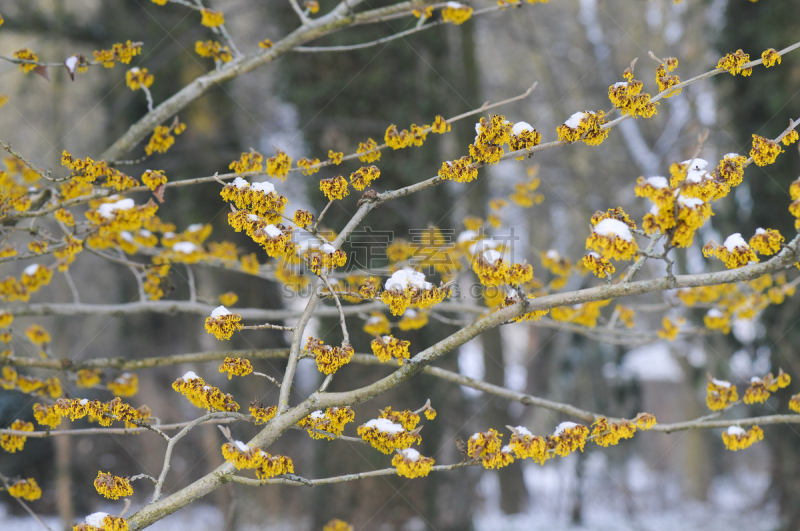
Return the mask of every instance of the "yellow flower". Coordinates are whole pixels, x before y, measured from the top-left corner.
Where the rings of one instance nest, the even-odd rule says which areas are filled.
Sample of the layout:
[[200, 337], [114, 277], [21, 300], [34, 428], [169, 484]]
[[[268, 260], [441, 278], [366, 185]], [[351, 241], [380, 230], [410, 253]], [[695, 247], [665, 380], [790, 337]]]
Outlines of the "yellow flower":
[[277, 406], [265, 407], [256, 397], [249, 405], [249, 412], [255, 419], [255, 424], [257, 425], [265, 423], [272, 419], [277, 414]]
[[707, 387], [707, 391], [706, 402], [708, 407], [713, 411], [719, 411], [738, 401], [738, 394], [736, 386], [727, 381], [710, 378]]
[[419, 329], [425, 326], [428, 322], [428, 314], [424, 312], [419, 312], [412, 309], [407, 309], [398, 323], [398, 326], [401, 331], [406, 331]]
[[15, 316], [9, 312], [5, 310], [0, 310], [0, 328], [9, 328], [13, 322]]
[[319, 166], [321, 161], [318, 158], [310, 159], [304, 157], [299, 159], [297, 163], [297, 167], [302, 169], [302, 175], [311, 175], [318, 172], [320, 168]]
[[54, 406], [48, 406], [45, 404], [36, 403], [33, 407], [35, 420], [41, 425], [46, 426], [50, 429], [56, 429], [59, 425], [61, 423], [62, 417], [56, 410]]
[[381, 297], [381, 301], [388, 305], [393, 315], [402, 315], [409, 306], [415, 306], [419, 308], [427, 308], [439, 303], [450, 294], [450, 289], [445, 287], [438, 288], [426, 281], [422, 273], [404, 269], [396, 272], [386, 282]]
[[227, 373], [229, 381], [234, 375], [239, 376], [245, 376], [251, 374], [253, 370], [251, 363], [247, 359], [236, 357], [237, 358], [226, 357], [223, 362], [219, 367], [219, 373]]
[[409, 350], [410, 342], [398, 339], [390, 335], [385, 335], [371, 341], [371, 347], [374, 354], [382, 362], [390, 361], [393, 357], [397, 359], [398, 365], [402, 365], [404, 359], [408, 359], [410, 356]]
[[232, 55], [228, 46], [223, 46], [218, 42], [210, 40], [205, 41], [197, 41], [195, 44], [195, 52], [202, 57], [207, 58], [212, 58], [224, 62], [228, 62], [232, 60]]
[[605, 115], [603, 111], [594, 112], [590, 111], [574, 113], [569, 119], [557, 128], [558, 138], [561, 141], [575, 142], [579, 139], [589, 145], [600, 145], [608, 135], [608, 129], [602, 129], [602, 125], [608, 120], [604, 120]]
[[408, 448], [416, 442], [421, 442], [421, 437], [418, 432], [419, 430], [406, 431], [403, 426], [385, 418], [380, 418], [371, 420], [357, 428], [357, 433], [364, 440], [370, 443], [372, 446], [385, 454], [388, 454], [397, 449], [404, 449]]
[[355, 414], [349, 407], [334, 407], [326, 409], [324, 413], [320, 410], [313, 412], [299, 421], [298, 425], [306, 429], [310, 437], [314, 439], [327, 439], [331, 440], [340, 436], [343, 432], [345, 425], [353, 421]]
[[589, 435], [589, 429], [585, 426], [566, 421], [557, 426], [552, 436], [548, 436], [548, 442], [556, 444], [553, 449], [555, 454], [564, 457], [578, 449], [583, 452], [587, 436]]
[[758, 166], [765, 166], [774, 163], [778, 155], [783, 152], [783, 149], [776, 143], [769, 139], [753, 134], [753, 143], [750, 155]]
[[370, 137], [367, 142], [360, 143], [356, 153], [359, 154], [359, 160], [364, 163], [371, 163], [380, 159], [381, 155], [377, 143]]
[[141, 177], [143, 184], [147, 186], [151, 190], [156, 190], [157, 187], [167, 182], [167, 178], [164, 174], [164, 170], [146, 170]]
[[51, 339], [50, 335], [44, 328], [37, 324], [33, 324], [26, 329], [25, 333], [29, 340], [34, 344], [39, 347], [43, 347], [45, 345], [50, 343]]
[[152, 85], [154, 78], [153, 74], [150, 74], [146, 68], [142, 68], [134, 67], [126, 72], [126, 83], [129, 88], [134, 91], [143, 87], [148, 88]]
[[735, 52], [728, 53], [718, 61], [717, 68], [720, 69], [726, 70], [733, 75], [739, 74], [748, 75], [743, 72], [743, 65], [750, 61], [749, 54], [745, 53], [740, 49]]
[[672, 341], [676, 338], [679, 331], [679, 326], [683, 321], [682, 319], [675, 323], [666, 316], [662, 320], [662, 328], [658, 329], [657, 332], [658, 337]]
[[319, 4], [317, 0], [305, 0], [304, 5], [308, 11], [309, 13], [314, 14], [318, 12], [320, 8]]
[[273, 45], [272, 41], [269, 39], [264, 39], [258, 43], [259, 47], [260, 48], [269, 50]]
[[792, 130], [791, 132], [784, 136], [782, 140], [781, 140], [783, 144], [787, 146], [792, 144], [798, 140], [799, 138], [800, 140], [800, 135], [796, 130]]
[[545, 439], [539, 436], [535, 436], [526, 428], [521, 425], [516, 427], [511, 427], [512, 435], [509, 445], [517, 458], [522, 459], [531, 458], [535, 461], [543, 465], [545, 461], [551, 457]]
[[100, 369], [81, 369], [77, 373], [76, 385], [81, 388], [91, 388], [95, 386], [100, 383]]
[[472, 182], [478, 175], [477, 167], [472, 164], [472, 157], [466, 156], [456, 160], [443, 162], [442, 166], [438, 172], [438, 176], [443, 179], [452, 180], [458, 182]]
[[[0, 438], [0, 448], [10, 453], [14, 453], [19, 450], [21, 451], [27, 438], [26, 436], [12, 435], [2, 435]], [[17, 419], [11, 424], [10, 429], [17, 431], [26, 431], [30, 432], [34, 431], [34, 424]]]
[[110, 381], [107, 385], [108, 389], [117, 396], [126, 397], [134, 396], [138, 391], [139, 386], [138, 375], [126, 372]]
[[656, 416], [648, 413], [643, 412], [638, 414], [634, 419], [634, 421], [639, 429], [646, 430], [651, 428], [657, 424]]
[[592, 425], [592, 430], [591, 434], [594, 442], [600, 446], [605, 447], [618, 444], [619, 440], [632, 438], [636, 430], [636, 425], [632, 422], [624, 419], [619, 422], [610, 422], [604, 417], [599, 417]]
[[730, 426], [722, 434], [722, 439], [726, 448], [732, 451], [737, 451], [740, 449], [744, 449], [763, 439], [764, 435], [761, 427], [753, 425], [751, 429], [746, 431], [739, 426]]
[[13, 53], [15, 58], [21, 60], [26, 61], [30, 61], [35, 62], [33, 63], [19, 63], [19, 70], [25, 73], [32, 71], [36, 68], [36, 64], [33, 64], [39, 60], [37, 56], [34, 52], [27, 48], [23, 48]]
[[597, 276], [600, 278], [611, 277], [609, 276], [615, 272], [615, 266], [607, 259], [595, 252], [588, 252], [583, 258], [583, 265]]
[[223, 394], [217, 387], [206, 385], [203, 379], [198, 376], [192, 371], [189, 371], [174, 382], [172, 388], [186, 397], [196, 407], [220, 411], [239, 411], [239, 405], [235, 402], [230, 394]]
[[35, 479], [33, 478], [29, 478], [25, 479], [18, 479], [9, 487], [8, 492], [11, 496], [24, 499], [28, 501], [35, 501], [41, 497], [42, 492]]
[[169, 127], [165, 126], [157, 126], [154, 130], [154, 132], [149, 141], [147, 146], [145, 146], [145, 151], [148, 156], [155, 152], [164, 154], [173, 145], [175, 140]]
[[354, 188], [359, 191], [363, 190], [370, 185], [372, 181], [376, 180], [380, 175], [380, 171], [375, 165], [368, 167], [363, 167], [350, 175], [350, 180]]
[[[670, 90], [673, 86], [680, 84], [680, 79], [678, 75], [668, 75], [668, 71], [671, 72], [677, 66], [678, 62], [676, 58], [668, 58], [666, 66], [663, 62], [656, 70], [656, 75], [655, 79], [660, 93]], [[664, 97], [667, 98], [680, 94], [683, 88], [676, 88], [667, 93]]]
[[771, 255], [777, 253], [780, 249], [784, 238], [777, 230], [758, 228], [756, 231], [754, 236], [750, 239], [749, 244], [756, 252], [765, 255]]
[[42, 287], [48, 285], [52, 279], [53, 273], [52, 269], [40, 264], [33, 264], [25, 268], [21, 276], [21, 283], [32, 293], [37, 291]]
[[217, 339], [230, 339], [234, 332], [242, 329], [241, 320], [241, 316], [233, 313], [228, 310], [223, 306], [218, 306], [205, 321], [205, 329], [210, 334], [214, 334]]
[[762, 53], [761, 58], [762, 56], [764, 66], [767, 68], [774, 66], [776, 64], [781, 64], [781, 57], [774, 48], [769, 48]]
[[217, 11], [205, 8], [201, 9], [201, 25], [208, 27], [216, 27], [220, 26], [225, 23], [224, 15], [222, 11]]
[[129, 39], [125, 44], [119, 43], [114, 44], [111, 50], [102, 50], [93, 52], [95, 61], [102, 63], [105, 68], [111, 68], [115, 65], [115, 61], [128, 65], [133, 57], [140, 54], [142, 43], [132, 43]]
[[621, 305], [617, 305], [616, 311], [617, 309], [619, 321], [623, 323], [627, 328], [634, 328], [634, 310], [628, 307]]
[[635, 241], [628, 225], [622, 221], [610, 218], [605, 218], [600, 221], [594, 226], [592, 234], [586, 241], [586, 247], [595, 251], [605, 259], [631, 260], [639, 249]]
[[[433, 124], [431, 125], [431, 129], [433, 133], [441, 134], [445, 134], [451, 130], [451, 125], [441, 115], [437, 115], [434, 120]], [[432, 7], [434, 6], [429, 6], [432, 14]], [[427, 19], [431, 15], [426, 15]]]
[[353, 526], [339, 519], [333, 519], [326, 524], [323, 528], [323, 531], [354, 531]]
[[392, 458], [392, 465], [396, 467], [398, 475], [408, 478], [424, 477], [428, 475], [434, 463], [434, 459], [422, 456], [417, 450], [410, 448], [406, 449], [397, 450], [397, 454]]
[[251, 150], [250, 152], [243, 152], [241, 155], [239, 160], [231, 162], [229, 165], [229, 169], [233, 169], [238, 175], [247, 172], [262, 172], [264, 159], [260, 153]]
[[634, 117], [642, 116], [648, 119], [657, 113], [656, 107], [657, 103], [650, 102], [651, 95], [641, 92], [644, 84], [640, 81], [631, 79], [631, 80], [623, 82], [619, 82], [609, 87], [608, 92], [609, 98], [614, 106], [620, 109], [622, 115], [628, 115]]
[[799, 414], [800, 414], [800, 394], [797, 394], [792, 396], [789, 402], [789, 408]]
[[225, 306], [233, 306], [238, 300], [238, 296], [235, 292], [229, 291], [230, 292], [223, 293], [218, 296], [219, 303]]
[[711, 330], [719, 330], [726, 334], [730, 331], [730, 320], [731, 316], [713, 307], [704, 317], [704, 323], [707, 328]]
[[445, 8], [441, 10], [442, 20], [446, 23], [451, 23], [459, 25], [465, 22], [471, 18], [473, 11], [472, 7], [456, 2], [448, 2]]
[[97, 492], [106, 498], [116, 500], [121, 497], [125, 497], [133, 495], [133, 489], [129, 482], [128, 478], [110, 475], [110, 472], [106, 473], [98, 470], [98, 475], [94, 482]]
[[344, 344], [340, 347], [335, 347], [330, 345], [326, 345], [320, 340], [309, 337], [305, 349], [312, 353], [316, 361], [318, 369], [322, 372], [327, 375], [335, 373], [340, 367], [349, 363], [354, 353], [353, 347], [348, 344]]
[[349, 194], [348, 187], [348, 183], [341, 175], [336, 177], [327, 179], [320, 180], [320, 189], [329, 201], [332, 201], [336, 199], [341, 199]]
[[389, 334], [390, 332], [390, 323], [387, 317], [381, 312], [372, 312], [367, 320], [365, 320], [362, 330], [371, 336]]
[[715, 256], [724, 262], [727, 268], [731, 269], [744, 266], [751, 262], [759, 262], [758, 258], [753, 250], [742, 237], [740, 233], [734, 233], [726, 238], [724, 244], [720, 246], [710, 242], [703, 247], [703, 253], [705, 257]]

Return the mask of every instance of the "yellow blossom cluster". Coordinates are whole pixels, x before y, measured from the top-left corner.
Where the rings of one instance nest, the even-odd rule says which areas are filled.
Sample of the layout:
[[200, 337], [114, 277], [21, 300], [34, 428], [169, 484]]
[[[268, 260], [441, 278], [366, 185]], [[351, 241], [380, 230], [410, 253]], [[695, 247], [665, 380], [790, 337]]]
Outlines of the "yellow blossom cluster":
[[535, 436], [526, 428], [522, 426], [513, 427], [508, 426], [512, 432], [512, 436], [508, 445], [517, 459], [523, 459], [530, 458], [542, 465], [550, 457], [550, 453], [548, 452], [547, 441], [540, 436]]
[[115, 517], [103, 512], [98, 512], [88, 515], [85, 519], [86, 522], [72, 526], [72, 531], [128, 531], [129, 527], [127, 521], [121, 517]]
[[229, 380], [235, 375], [238, 376], [245, 376], [250, 374], [253, 372], [253, 368], [249, 360], [237, 357], [226, 357], [223, 362], [219, 367], [219, 373], [227, 373]]
[[306, 429], [310, 437], [314, 439], [327, 439], [332, 440], [342, 435], [345, 425], [353, 421], [355, 416], [350, 407], [334, 407], [326, 409], [323, 413], [320, 409], [313, 412], [299, 421], [298, 425]]
[[[358, 288], [358, 293], [363, 300], [372, 300], [376, 297], [379, 287], [380, 283], [380, 279], [376, 277], [368, 277], [361, 282]], [[387, 332], [388, 334], [388, 327]]]
[[26, 267], [21, 276], [20, 280], [30, 294], [37, 292], [40, 288], [49, 284], [53, 275], [53, 270], [41, 264], [33, 264], [30, 266]]
[[[0, 448], [9, 453], [15, 453], [22, 450], [27, 437], [25, 436], [3, 434], [5, 435], [0, 436]], [[30, 432], [34, 431], [34, 424], [18, 419], [11, 423], [9, 429], [17, 431], [25, 431]]]
[[735, 233], [727, 237], [723, 245], [719, 245], [711, 241], [702, 248], [705, 257], [715, 256], [724, 262], [727, 268], [732, 269], [744, 266], [751, 262], [758, 262], [759, 260], [755, 252], [742, 237], [740, 233]]
[[223, 394], [219, 388], [207, 385], [204, 380], [193, 372], [189, 371], [172, 384], [172, 388], [185, 396], [194, 405], [199, 408], [204, 408], [213, 411], [239, 411], [239, 405], [235, 402], [230, 394]]
[[93, 52], [94, 58], [96, 62], [101, 62], [105, 68], [111, 68], [118, 62], [125, 64], [129, 64], [132, 58], [141, 53], [142, 43], [137, 42], [133, 44], [129, 39], [125, 44], [117, 43], [113, 45], [111, 50], [101, 50]]
[[442, 20], [446, 23], [451, 23], [457, 25], [459, 25], [465, 22], [471, 18], [473, 11], [472, 7], [456, 2], [448, 2], [445, 8], [441, 9]]
[[229, 164], [229, 169], [233, 169], [235, 173], [240, 174], [248, 172], [262, 172], [264, 160], [263, 155], [255, 151], [251, 150], [250, 152], [243, 152], [241, 155], [239, 160], [234, 161]]
[[796, 142], [800, 139], [800, 134], [797, 130], [793, 130], [786, 134], [781, 140], [782, 143], [787, 146], [791, 145]]
[[589, 145], [598, 145], [602, 143], [608, 135], [608, 129], [603, 129], [602, 126], [608, 120], [604, 120], [605, 114], [603, 110], [595, 112], [589, 111], [575, 113], [565, 122], [557, 128], [558, 137], [559, 141], [574, 142], [580, 140]]
[[349, 344], [344, 344], [340, 347], [336, 346], [326, 345], [321, 340], [309, 337], [305, 347], [315, 358], [319, 371], [327, 375], [335, 373], [340, 367], [349, 363], [354, 353], [353, 347]]
[[780, 251], [781, 245], [785, 238], [777, 231], [778, 230], [758, 228], [753, 236], [748, 243], [757, 253], [764, 255], [772, 255]]
[[370, 185], [372, 181], [376, 180], [380, 175], [380, 171], [375, 165], [367, 167], [363, 167], [350, 175], [350, 180], [354, 188], [359, 191], [363, 190]]
[[738, 401], [738, 392], [736, 386], [727, 381], [710, 378], [707, 386], [706, 405], [713, 411], [719, 411]]
[[437, 115], [434, 120], [433, 124], [430, 126], [433, 133], [441, 134], [445, 134], [451, 130], [451, 126], [443, 116]]
[[242, 214], [235, 212], [229, 213], [229, 224], [240, 232], [244, 226], [245, 221], [254, 221], [249, 216], [253, 214], [264, 219], [266, 223], [272, 224], [281, 222], [283, 212], [288, 202], [287, 198], [277, 193], [273, 185], [268, 182], [250, 183], [244, 179], [237, 177], [233, 182], [225, 185], [221, 192], [221, 197], [226, 201], [233, 202], [236, 207]]
[[399, 449], [391, 461], [392, 465], [396, 467], [398, 475], [407, 478], [426, 477], [430, 472], [435, 460], [432, 458], [422, 456], [418, 451], [412, 448], [406, 449]]
[[428, 313], [414, 310], [412, 309], [407, 309], [400, 320], [397, 324], [399, 329], [402, 331], [417, 330], [427, 325], [429, 318]]
[[408, 431], [400, 424], [393, 422], [385, 417], [371, 420], [357, 428], [357, 433], [364, 440], [370, 443], [372, 446], [385, 454], [388, 454], [397, 449], [405, 449], [410, 447], [416, 442], [421, 442], [421, 437], [419, 434], [419, 429]]
[[157, 126], [145, 149], [146, 154], [149, 156], [152, 152], [165, 153], [174, 143], [174, 138], [173, 134], [177, 136], [183, 133], [188, 128], [186, 124], [178, 121], [177, 117], [170, 126]]
[[167, 183], [167, 178], [165, 175], [163, 170], [148, 170], [143, 173], [141, 177], [142, 183], [146, 186], [151, 190], [155, 190], [160, 186]]
[[55, 406], [48, 406], [45, 404], [38, 403], [33, 405], [34, 418], [38, 424], [48, 427], [50, 429], [55, 429], [60, 425], [62, 418], [60, 414], [56, 410]]
[[13, 367], [5, 366], [1, 370], [0, 387], [9, 390], [14, 389], [15, 385], [21, 392], [35, 394], [39, 396], [48, 396], [54, 399], [62, 396], [63, 390], [59, 379], [56, 377], [49, 378], [45, 380], [33, 377], [18, 375], [16, 371]]
[[128, 478], [124, 477], [114, 476], [110, 472], [104, 473], [98, 470], [98, 475], [94, 482], [97, 492], [106, 498], [116, 500], [121, 497], [125, 497], [133, 495], [133, 489]]
[[370, 137], [367, 142], [360, 142], [356, 153], [359, 155], [359, 160], [364, 163], [371, 163], [380, 160], [381, 154], [377, 142]]
[[638, 246], [630, 230], [637, 228], [620, 207], [605, 214], [596, 215], [592, 217], [593, 231], [586, 241], [586, 248], [596, 252], [604, 259], [629, 260], [633, 258], [638, 250]]
[[781, 56], [774, 48], [769, 48], [763, 52], [761, 56], [765, 67], [769, 68], [777, 64], [781, 64]]
[[[59, 398], [54, 405], [52, 411], [46, 411], [44, 407], [38, 404], [34, 406], [35, 418], [37, 411], [44, 420], [51, 420], [52, 414], [55, 413], [62, 417], [69, 417], [71, 421], [87, 417], [93, 422], [97, 422], [102, 426], [111, 426], [114, 420], [124, 422], [126, 427], [136, 427], [136, 421], [143, 421], [149, 419], [151, 415], [149, 407], [143, 406], [135, 408], [123, 402], [119, 397], [116, 397], [108, 403], [103, 403], [98, 400]], [[37, 416], [37, 421], [44, 425], [49, 425], [40, 421]]]
[[314, 222], [315, 218], [310, 212], [302, 210], [296, 210], [293, 216], [293, 221], [298, 227], [305, 228], [309, 227]]
[[796, 412], [800, 414], [800, 394], [797, 394], [792, 396], [789, 402], [789, 409]]
[[272, 419], [277, 414], [277, 406], [265, 407], [257, 397], [249, 405], [249, 412], [255, 419], [254, 423], [257, 425], [265, 423]]
[[684, 319], [679, 319], [673, 320], [666, 316], [662, 318], [662, 327], [656, 331], [658, 337], [671, 341], [675, 340], [680, 330], [680, 325], [684, 323]]
[[364, 332], [371, 336], [380, 335], [385, 335], [390, 333], [390, 323], [387, 317], [381, 312], [372, 312], [369, 318], [366, 319], [362, 328]]
[[749, 54], [744, 53], [740, 48], [736, 52], [732, 52], [727, 54], [718, 61], [717, 68], [725, 70], [734, 75], [740, 74], [746, 77], [752, 73], [752, 68], [744, 68], [744, 65], [750, 61]]
[[630, 328], [634, 328], [634, 319], [635, 315], [634, 310], [628, 307], [621, 305], [617, 305], [616, 310], [619, 320], [625, 327]]
[[76, 385], [81, 388], [92, 388], [100, 383], [100, 369], [82, 369], [77, 372], [76, 377]]
[[512, 129], [514, 125], [510, 122], [502, 115], [492, 115], [488, 120], [483, 116], [476, 125], [476, 131], [477, 135], [473, 144], [470, 144], [469, 149], [471, 157], [477, 161], [489, 164], [494, 164], [498, 162], [504, 153], [504, 145], [510, 142], [512, 135]]
[[336, 199], [342, 199], [349, 194], [348, 182], [341, 176], [320, 180], [320, 189], [328, 200], [332, 201]]
[[478, 174], [477, 166], [473, 165], [472, 157], [465, 156], [453, 161], [444, 161], [438, 172], [438, 176], [443, 179], [452, 180], [458, 182], [470, 182], [476, 178]]
[[28, 478], [26, 479], [19, 479], [13, 482], [8, 489], [9, 495], [29, 501], [34, 501], [40, 498], [42, 493], [41, 489], [34, 478]]
[[147, 68], [142, 68], [134, 67], [126, 72], [126, 83], [129, 88], [134, 91], [143, 88], [149, 88], [154, 81], [154, 75], [150, 73]]
[[590, 328], [595, 328], [597, 321], [600, 317], [602, 308], [610, 304], [611, 300], [605, 300], [601, 301], [595, 301], [568, 306], [560, 306], [552, 309], [551, 315], [554, 320], [561, 322], [569, 322]]
[[511, 446], [502, 446], [502, 442], [501, 437], [496, 430], [490, 428], [487, 432], [477, 432], [470, 437], [467, 444], [467, 455], [476, 461], [480, 460], [481, 464], [488, 469], [501, 468], [508, 465], [513, 462], [514, 458]]
[[752, 134], [753, 140], [750, 156], [758, 166], [765, 166], [774, 163], [778, 155], [784, 151], [780, 146], [780, 145], [773, 141], [755, 134]]
[[21, 62], [18, 66], [20, 71], [27, 73], [33, 71], [37, 65], [35, 64], [38, 60], [38, 56], [31, 50], [27, 48], [23, 48], [13, 53], [15, 59], [26, 61], [31, 61], [29, 62]]
[[214, 334], [217, 339], [230, 339], [234, 332], [242, 329], [241, 320], [241, 315], [232, 313], [223, 306], [219, 306], [214, 310], [210, 316], [206, 318], [205, 327], [207, 333]]
[[[670, 89], [674, 86], [680, 84], [680, 79], [678, 75], [674, 74], [668, 74], [668, 72], [672, 72], [678, 66], [678, 62], [677, 58], [671, 57], [664, 60], [656, 70], [655, 80], [660, 92], [666, 91]], [[677, 88], [668, 93], [663, 97], [668, 98], [677, 95], [681, 93], [682, 88]]]
[[332, 164], [337, 165], [341, 164], [343, 160], [344, 156], [344, 152], [337, 152], [329, 149], [328, 155], [328, 159]]
[[478, 276], [481, 283], [485, 286], [498, 286], [503, 284], [514, 285], [520, 285], [530, 281], [533, 277], [533, 266], [529, 264], [510, 264], [502, 257], [498, 251], [489, 249], [475, 257], [472, 263], [473, 270]]
[[224, 63], [228, 62], [232, 60], [232, 55], [228, 46], [224, 46], [216, 41], [209, 40], [205, 41], [197, 41], [195, 44], [195, 52], [202, 57], [207, 58], [212, 58], [216, 61], [220, 61]]
[[764, 403], [769, 397], [771, 392], [775, 392], [780, 388], [785, 388], [791, 383], [791, 379], [789, 375], [785, 373], [780, 369], [776, 378], [771, 372], [762, 378], [754, 377], [750, 380], [750, 385], [746, 391], [743, 398], [743, 402], [747, 404]]
[[402, 365], [404, 359], [408, 359], [410, 356], [409, 349], [410, 343], [409, 341], [397, 339], [390, 335], [377, 336], [371, 343], [371, 347], [374, 354], [382, 362], [386, 362], [392, 359], [393, 357], [397, 359], [398, 365]]
[[[386, 282], [384, 290], [381, 294], [381, 301], [390, 307], [392, 315], [401, 315], [411, 306], [424, 309], [439, 303], [450, 294], [450, 287], [437, 287], [428, 282], [424, 282], [424, 276], [420, 273], [413, 272], [409, 273], [406, 269], [397, 272]], [[413, 282], [408, 281], [413, 276]], [[397, 276], [403, 274], [401, 278]]]
[[326, 524], [323, 528], [323, 531], [354, 531], [354, 527], [346, 522], [339, 519], [333, 519]]
[[608, 92], [609, 98], [614, 107], [619, 108], [622, 115], [628, 115], [634, 117], [642, 116], [648, 119], [657, 113], [657, 103], [650, 102], [651, 96], [646, 93], [641, 93], [643, 86], [641, 81], [632, 79], [632, 74], [629, 74], [629, 79], [623, 82], [619, 82], [609, 87]]
[[340, 249], [335, 249], [331, 244], [324, 244], [316, 248], [310, 247], [300, 253], [307, 260], [309, 268], [316, 274], [321, 274], [325, 271], [330, 271], [337, 267], [343, 266], [347, 261], [347, 254]]
[[291, 167], [292, 159], [284, 151], [276, 150], [276, 155], [267, 159], [266, 171], [269, 176], [273, 178], [277, 178], [284, 181]]
[[311, 175], [319, 171], [321, 162], [319, 158], [310, 159], [303, 157], [297, 161], [297, 167], [301, 169], [303, 175]]
[[600, 446], [605, 447], [618, 444], [620, 440], [632, 438], [636, 430], [636, 426], [633, 422], [623, 419], [617, 422], [610, 422], [606, 417], [599, 417], [592, 425], [592, 430], [591, 435], [594, 442]]
[[220, 26], [225, 23], [224, 15], [222, 11], [216, 11], [211, 9], [203, 8], [201, 11], [201, 25], [212, 28]]
[[732, 451], [736, 451], [746, 448], [759, 441], [763, 440], [764, 435], [762, 430], [759, 426], [753, 425], [750, 430], [745, 430], [739, 426], [729, 426], [722, 434], [722, 439], [726, 448]]
[[280, 455], [273, 456], [256, 447], [246, 444], [240, 441], [234, 441], [222, 445], [222, 453], [227, 462], [231, 462], [238, 469], [254, 469], [257, 478], [262, 480], [284, 474], [293, 473], [294, 469], [292, 459], [286, 456]]
[[396, 125], [392, 124], [387, 129], [385, 133], [384, 138], [386, 145], [395, 150], [405, 148], [413, 145], [418, 147], [422, 146], [431, 127], [430, 125], [417, 126], [415, 123], [410, 126], [410, 131], [405, 129], [398, 133]]
[[[391, 407], [387, 407], [380, 411], [379, 419], [385, 419], [390, 421], [393, 423], [401, 425], [405, 430], [411, 431], [415, 429], [421, 419], [419, 415], [407, 409], [403, 411], [394, 411]], [[426, 412], [428, 406], [426, 406]]]
[[582, 264], [594, 274], [600, 278], [610, 277], [616, 270], [614, 265], [606, 258], [595, 252], [588, 252], [583, 258]]

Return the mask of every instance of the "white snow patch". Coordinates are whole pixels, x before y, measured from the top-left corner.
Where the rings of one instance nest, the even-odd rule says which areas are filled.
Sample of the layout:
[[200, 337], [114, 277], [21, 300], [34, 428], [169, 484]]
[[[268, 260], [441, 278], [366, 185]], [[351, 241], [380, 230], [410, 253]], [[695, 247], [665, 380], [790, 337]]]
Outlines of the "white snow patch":
[[515, 123], [512, 129], [512, 133], [515, 137], [526, 131], [532, 131], [533, 127], [527, 122], [522, 121]]
[[731, 426], [727, 428], [726, 433], [729, 435], [733, 436], [737, 436], [737, 437], [746, 435], [746, 430], [745, 430], [739, 426]]
[[85, 517], [85, 523], [90, 526], [96, 527], [102, 529], [103, 525], [102, 523], [105, 518], [109, 516], [109, 513], [101, 512], [97, 512], [89, 515]]
[[741, 248], [748, 249], [749, 246], [742, 237], [740, 233], [734, 233], [727, 237], [723, 245], [729, 252], [733, 252], [737, 248]]
[[39, 268], [42, 267], [41, 264], [33, 264], [28, 266], [24, 269], [23, 274], [27, 275], [28, 276], [34, 276]]
[[566, 430], [574, 428], [579, 425], [575, 423], [570, 421], [566, 421], [561, 423], [555, 428], [553, 436], [559, 436], [563, 434]]
[[78, 56], [73, 56], [69, 57], [65, 60], [65, 64], [70, 73], [74, 73], [77, 66], [79, 62], [79, 60]]
[[270, 224], [263, 228], [270, 238], [274, 238], [279, 237], [283, 234], [281, 230], [274, 225]]
[[630, 350], [625, 354], [620, 367], [623, 372], [645, 381], [662, 381], [681, 382], [684, 377], [682, 369], [673, 356], [667, 343], [660, 342]]
[[566, 121], [564, 123], [568, 128], [573, 129], [577, 129], [579, 126], [582, 119], [588, 116], [588, 113], [584, 112], [576, 112]]
[[191, 242], [184, 241], [175, 243], [172, 247], [172, 251], [186, 254], [190, 254], [198, 249], [197, 245]]
[[615, 236], [627, 241], [633, 241], [633, 237], [628, 226], [621, 221], [614, 219], [608, 218], [600, 221], [594, 228], [594, 232], [600, 235], [608, 237]]
[[374, 428], [383, 433], [396, 434], [404, 432], [404, 428], [400, 425], [394, 423], [387, 419], [383, 418], [373, 419], [367, 422], [365, 425], [368, 428]]
[[398, 452], [403, 458], [408, 459], [415, 462], [418, 461], [421, 455], [418, 451], [412, 448], [410, 448], [403, 450], [399, 450]]
[[221, 305], [216, 308], [212, 311], [211, 316], [213, 318], [218, 318], [222, 316], [231, 315], [232, 312], [231, 312], [225, 307]]
[[114, 212], [121, 210], [128, 210], [134, 207], [135, 203], [133, 199], [127, 198], [126, 199], [122, 199], [113, 203], [105, 203], [99, 206], [97, 210], [100, 215], [109, 219], [114, 217]]
[[669, 183], [666, 177], [660, 176], [653, 176], [648, 178], [644, 181], [654, 188], [660, 189], [669, 188]]
[[251, 188], [255, 191], [260, 192], [267, 196], [269, 193], [275, 192], [275, 188], [273, 184], [269, 182], [261, 182], [257, 183], [251, 184]]
[[185, 373], [181, 378], [185, 381], [194, 380], [199, 379], [198, 375], [193, 371], [190, 370]]
[[232, 183], [232, 185], [241, 190], [242, 189], [250, 186], [250, 183], [244, 179], [240, 177], [236, 177]]

